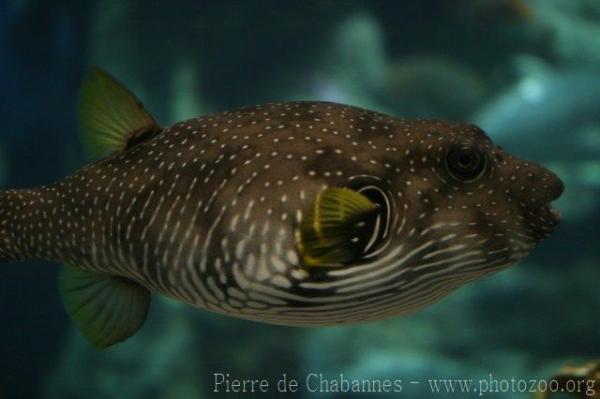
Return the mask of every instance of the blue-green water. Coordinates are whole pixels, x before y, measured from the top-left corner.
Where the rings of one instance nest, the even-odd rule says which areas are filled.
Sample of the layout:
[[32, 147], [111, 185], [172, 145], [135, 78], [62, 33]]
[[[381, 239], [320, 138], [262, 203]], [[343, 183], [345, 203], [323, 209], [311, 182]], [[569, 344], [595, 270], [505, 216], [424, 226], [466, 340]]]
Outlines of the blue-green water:
[[[357, 326], [314, 329], [285, 328], [236, 320], [208, 313], [155, 297], [147, 324], [134, 339], [103, 353], [90, 349], [66, 318], [56, 288], [57, 265], [33, 262], [0, 265], [0, 398], [145, 398], [279, 397], [368, 398], [486, 397], [533, 398], [520, 383], [507, 387], [504, 381], [549, 379], [564, 364], [580, 364], [600, 357], [600, 244], [600, 1], [590, 0], [269, 1], [137, 1], [99, 0], [90, 2], [6, 0], [0, 2], [0, 183], [2, 187], [28, 187], [57, 180], [89, 161], [80, 143], [76, 114], [78, 87], [90, 65], [100, 65], [128, 84], [161, 123], [167, 124], [193, 116], [250, 104], [280, 100], [319, 99], [348, 103], [404, 117], [432, 117], [473, 122], [484, 128], [495, 141], [514, 154], [542, 163], [559, 174], [567, 187], [558, 204], [564, 220], [554, 235], [539, 246], [526, 261], [489, 278], [469, 284], [438, 303], [414, 315]], [[397, 391], [389, 394], [368, 392], [363, 383], [360, 393], [333, 393], [335, 382], [346, 379], [372, 383], [371, 389]], [[443, 381], [436, 391], [434, 379], [471, 379], [471, 393], [446, 394]], [[266, 380], [266, 391], [255, 381], [254, 393], [226, 393], [226, 379], [235, 391], [234, 379]]]

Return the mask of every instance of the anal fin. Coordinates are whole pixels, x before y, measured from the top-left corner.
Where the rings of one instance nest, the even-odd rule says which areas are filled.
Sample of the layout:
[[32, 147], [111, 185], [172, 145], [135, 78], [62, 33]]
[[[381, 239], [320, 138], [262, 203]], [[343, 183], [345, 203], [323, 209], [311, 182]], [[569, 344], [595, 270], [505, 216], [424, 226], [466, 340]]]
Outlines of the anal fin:
[[64, 266], [59, 275], [59, 289], [65, 309], [83, 335], [92, 346], [99, 349], [105, 349], [134, 335], [145, 322], [150, 302], [150, 292], [146, 289], [133, 281], [122, 277], [102, 274], [84, 270], [70, 266]]

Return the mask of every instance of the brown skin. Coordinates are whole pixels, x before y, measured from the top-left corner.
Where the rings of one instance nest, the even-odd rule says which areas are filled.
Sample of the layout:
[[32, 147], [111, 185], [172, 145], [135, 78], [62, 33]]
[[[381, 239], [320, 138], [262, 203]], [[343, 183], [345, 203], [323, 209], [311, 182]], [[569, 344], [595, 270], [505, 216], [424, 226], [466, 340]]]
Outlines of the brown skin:
[[[561, 181], [551, 172], [513, 157], [496, 147], [481, 130], [471, 125], [433, 120], [404, 120], [345, 105], [320, 102], [298, 102], [250, 107], [181, 122], [135, 143], [124, 151], [85, 167], [59, 183], [36, 190], [3, 193], [0, 200], [5, 217], [2, 221], [8, 241], [0, 254], [5, 259], [37, 258], [65, 262], [100, 272], [131, 278], [151, 290], [206, 309], [250, 319], [292, 325], [321, 325], [371, 320], [417, 310], [468, 281], [501, 269], [523, 258], [535, 243], [550, 233], [559, 221], [548, 205], [564, 190]], [[372, 251], [336, 267], [311, 267], [301, 264], [295, 232], [298, 227], [297, 214], [308, 214], [324, 186], [361, 189], [380, 206], [387, 234], [374, 244]], [[244, 293], [228, 303], [231, 287]], [[475, 168], [456, 169], [457, 160]]]

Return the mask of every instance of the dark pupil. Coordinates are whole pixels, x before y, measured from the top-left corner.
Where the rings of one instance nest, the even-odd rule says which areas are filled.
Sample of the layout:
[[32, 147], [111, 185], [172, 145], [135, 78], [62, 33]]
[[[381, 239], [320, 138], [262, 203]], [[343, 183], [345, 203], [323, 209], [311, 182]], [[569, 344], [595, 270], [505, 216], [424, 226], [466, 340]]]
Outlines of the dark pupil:
[[476, 165], [476, 156], [470, 152], [464, 151], [465, 152], [461, 152], [458, 156], [458, 163], [460, 167], [467, 169], [467, 168], [471, 168]]
[[448, 155], [448, 166], [452, 174], [457, 178], [465, 180], [469, 180], [478, 177], [483, 170], [485, 162], [479, 151], [475, 148], [453, 148]]

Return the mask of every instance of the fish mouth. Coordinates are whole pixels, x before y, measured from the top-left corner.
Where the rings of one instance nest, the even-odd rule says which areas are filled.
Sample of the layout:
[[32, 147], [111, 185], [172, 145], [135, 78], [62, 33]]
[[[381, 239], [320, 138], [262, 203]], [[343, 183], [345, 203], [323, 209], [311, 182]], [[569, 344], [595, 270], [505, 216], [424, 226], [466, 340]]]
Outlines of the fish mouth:
[[556, 208], [555, 208], [550, 205], [549, 207], [549, 211], [551, 215], [556, 222], [560, 222], [562, 219], [562, 215], [560, 210]]
[[560, 210], [552, 206], [552, 202], [556, 201], [562, 194], [564, 190], [564, 184], [561, 179], [557, 176], [555, 176], [555, 179], [551, 188], [550, 195], [550, 200], [548, 204], [548, 210], [555, 222], [557, 223], [561, 221], [562, 217]]

